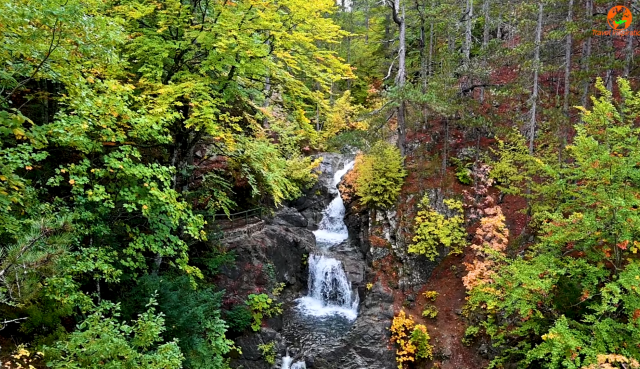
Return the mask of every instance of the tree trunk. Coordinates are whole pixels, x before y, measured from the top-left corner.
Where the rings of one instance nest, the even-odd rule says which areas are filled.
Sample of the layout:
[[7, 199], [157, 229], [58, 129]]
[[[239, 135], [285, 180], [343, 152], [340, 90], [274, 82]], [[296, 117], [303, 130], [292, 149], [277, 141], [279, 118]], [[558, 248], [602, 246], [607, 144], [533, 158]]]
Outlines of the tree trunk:
[[[428, 65], [429, 61], [426, 54], [427, 54], [426, 50], [427, 46], [426, 41], [426, 32], [425, 28], [426, 26], [424, 10], [426, 10], [426, 3], [424, 6], [423, 11], [420, 11], [419, 5], [416, 1], [416, 6], [419, 12], [421, 20], [420, 35], [420, 47], [421, 73], [421, 77], [422, 93], [426, 95], [427, 89], [428, 69]], [[422, 114], [423, 124], [422, 128], [424, 132], [427, 128], [428, 123], [427, 116], [427, 106], [426, 102], [422, 104]]]
[[[627, 41], [625, 49], [625, 63], [623, 75], [626, 78], [628, 78], [631, 69], [631, 65], [633, 57], [634, 52], [633, 45], [633, 33], [634, 28], [632, 23], [627, 30], [629, 33], [627, 37]], [[631, 4], [631, 9], [632, 13], [635, 10], [636, 0], [633, 0]]]
[[569, 0], [567, 16], [565, 27], [569, 29], [567, 33], [567, 37], [565, 47], [565, 60], [564, 83], [564, 94], [563, 111], [566, 116], [568, 116], [569, 106], [570, 82], [571, 63], [572, 49], [572, 32], [569, 26], [573, 20], [573, 6], [574, 0]]
[[538, 18], [537, 22], [535, 39], [534, 58], [533, 64], [534, 68], [533, 87], [531, 99], [531, 110], [529, 138], [529, 152], [532, 154], [534, 150], [534, 143], [536, 128], [537, 101], [538, 99], [538, 84], [540, 64], [540, 52], [542, 28], [543, 10], [543, 2], [539, 0]]
[[[607, 62], [607, 69], [605, 77], [605, 86], [609, 92], [613, 92], [613, 74], [614, 76], [613, 64], [616, 58], [615, 52], [615, 48], [613, 42], [613, 37], [606, 37], [607, 41], [607, 47], [609, 55]], [[611, 9], [614, 3], [608, 2], [607, 9]]]
[[571, 25], [573, 21], [573, 6], [574, 0], [569, 0], [568, 6], [567, 17], [565, 27], [568, 31], [566, 36], [565, 51], [564, 89], [563, 104], [563, 112], [568, 121], [559, 120], [558, 125], [558, 137], [559, 143], [558, 158], [558, 162], [562, 164], [563, 154], [566, 144], [567, 139], [565, 125], [570, 124], [569, 115], [570, 78], [571, 69], [572, 49], [573, 43]]
[[428, 75], [431, 76], [433, 75], [433, 64], [434, 38], [434, 25], [432, 21], [430, 24], [430, 33], [429, 48], [428, 69]]
[[[583, 83], [583, 90], [581, 100], [581, 104], [583, 107], [587, 107], [589, 89], [591, 82], [589, 77], [588, 79], [588, 74], [590, 67], [590, 61], [592, 45], [592, 39], [591, 32], [589, 32], [589, 35], [585, 43], [582, 57], [583, 69], [587, 77]], [[586, 0], [586, 17], [589, 21], [589, 28], [590, 30], [592, 25], [593, 9], [593, 5], [592, 0]]]
[[446, 169], [448, 160], [448, 156], [449, 134], [449, 122], [448, 118], [444, 118], [444, 127], [445, 131], [444, 138], [443, 150], [442, 163], [441, 174], [443, 181], [446, 173]]
[[[487, 50], [490, 34], [490, 30], [489, 26], [490, 24], [489, 20], [490, 14], [490, 0], [484, 0], [483, 5], [483, 14], [484, 20], [483, 37], [482, 46], [483, 54], [482, 58], [483, 68], [483, 73], [489, 73], [487, 69]], [[480, 92], [480, 103], [482, 104], [484, 102], [485, 88], [486, 87], [482, 86]]]
[[[396, 85], [401, 92], [405, 84], [406, 64], [406, 32], [405, 11], [403, 6], [402, 9], [402, 13], [400, 16], [400, 8], [401, 10], [400, 0], [394, 0], [392, 8], [394, 22], [398, 25], [399, 29], [398, 72], [396, 78]], [[401, 99], [397, 112], [397, 126], [398, 140], [397, 145], [402, 155], [405, 155], [406, 125], [405, 127], [405, 101]]]
[[466, 19], [465, 24], [465, 37], [463, 47], [463, 70], [465, 75], [464, 82], [461, 87], [462, 87], [463, 91], [467, 91], [470, 86], [472, 85], [470, 67], [470, 53], [472, 45], [472, 28], [473, 6], [473, 0], [467, 0], [465, 12]]

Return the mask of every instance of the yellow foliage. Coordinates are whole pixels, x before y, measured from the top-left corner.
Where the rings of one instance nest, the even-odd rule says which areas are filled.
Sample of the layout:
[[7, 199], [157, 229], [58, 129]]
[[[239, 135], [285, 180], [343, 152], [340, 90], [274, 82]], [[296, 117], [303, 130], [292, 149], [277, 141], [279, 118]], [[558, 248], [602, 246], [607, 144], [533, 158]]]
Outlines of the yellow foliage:
[[423, 293], [424, 297], [434, 302], [439, 294], [439, 293], [435, 291], [427, 291]]
[[430, 338], [427, 332], [426, 326], [422, 325], [416, 325], [412, 317], [406, 315], [403, 310], [394, 318], [390, 329], [391, 333], [391, 341], [396, 343], [398, 347], [396, 354], [396, 360], [398, 364], [398, 369], [405, 369], [405, 363], [409, 362], [413, 362], [418, 358], [432, 358], [432, 347], [428, 342]]
[[10, 369], [35, 369], [34, 364], [40, 361], [45, 355], [41, 352], [37, 352], [33, 353], [28, 350], [25, 345], [19, 345], [15, 353], [10, 356], [14, 359], [4, 362], [3, 368]]

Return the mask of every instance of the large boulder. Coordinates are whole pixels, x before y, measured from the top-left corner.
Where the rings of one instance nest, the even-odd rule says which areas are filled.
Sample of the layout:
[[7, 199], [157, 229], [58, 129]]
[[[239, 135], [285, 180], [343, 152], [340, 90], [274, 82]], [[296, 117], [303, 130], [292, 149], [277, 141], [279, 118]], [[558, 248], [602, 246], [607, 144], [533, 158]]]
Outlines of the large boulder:
[[309, 222], [298, 210], [285, 206], [276, 211], [275, 215], [270, 221], [271, 224], [292, 227], [301, 227], [306, 228]]

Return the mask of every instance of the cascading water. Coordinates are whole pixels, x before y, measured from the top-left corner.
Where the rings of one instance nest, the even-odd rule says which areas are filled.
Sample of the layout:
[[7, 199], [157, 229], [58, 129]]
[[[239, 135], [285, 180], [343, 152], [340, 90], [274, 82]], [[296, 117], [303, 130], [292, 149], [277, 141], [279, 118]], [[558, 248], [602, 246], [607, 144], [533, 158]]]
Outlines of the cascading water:
[[292, 364], [293, 358], [287, 355], [282, 358], [282, 364], [281, 369], [306, 369], [306, 365], [304, 361], [299, 361]]
[[357, 309], [359, 301], [357, 293], [353, 292], [350, 284], [339, 260], [320, 255], [310, 255], [309, 260], [309, 291], [307, 296], [298, 299], [300, 310], [307, 315], [321, 317], [339, 314], [350, 320], [355, 320], [357, 316]]
[[319, 225], [317, 230], [313, 232], [316, 238], [317, 244], [322, 247], [330, 247], [340, 243], [348, 238], [348, 231], [344, 222], [345, 210], [344, 204], [337, 187], [342, 178], [352, 168], [356, 162], [352, 161], [345, 164], [344, 168], [336, 172], [334, 175], [330, 191], [336, 195], [327, 208], [323, 212], [323, 217]]
[[[283, 330], [287, 343], [297, 351], [296, 357], [315, 357], [340, 344], [340, 338], [344, 336], [352, 326], [357, 317], [358, 295], [352, 288], [341, 261], [331, 257], [332, 248], [348, 239], [348, 232], [344, 221], [345, 207], [337, 187], [343, 176], [354, 167], [354, 162], [347, 162], [343, 168], [335, 173], [329, 191], [335, 196], [323, 212], [323, 217], [315, 234], [318, 252], [309, 255], [308, 262], [309, 269], [308, 290], [307, 296], [297, 299], [295, 305], [285, 311]], [[306, 369], [305, 360], [294, 362], [288, 351], [282, 358], [281, 369]]]
[[[356, 292], [352, 291], [350, 283], [340, 261], [323, 255], [310, 254], [309, 259], [309, 270], [308, 295], [298, 300], [298, 309], [307, 315], [321, 317], [329, 316], [338, 314], [350, 320], [355, 320], [357, 316], [358, 296]], [[342, 242], [348, 238], [348, 232], [344, 221], [345, 207], [339, 192], [336, 187], [346, 173], [353, 168], [355, 162], [351, 161], [345, 165], [343, 169], [336, 172], [333, 179], [332, 190], [335, 190], [336, 196], [325, 210], [318, 230], [314, 232], [318, 246], [324, 249], [328, 249]]]

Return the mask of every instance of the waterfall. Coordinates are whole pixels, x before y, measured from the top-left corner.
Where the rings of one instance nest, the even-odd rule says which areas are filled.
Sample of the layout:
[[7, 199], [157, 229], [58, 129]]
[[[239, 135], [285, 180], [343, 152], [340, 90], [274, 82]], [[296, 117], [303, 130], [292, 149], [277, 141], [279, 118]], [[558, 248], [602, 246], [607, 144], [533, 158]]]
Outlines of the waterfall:
[[344, 222], [345, 208], [343, 201], [337, 187], [343, 177], [348, 171], [352, 169], [355, 163], [354, 161], [350, 161], [340, 170], [335, 173], [333, 179], [330, 191], [336, 195], [327, 208], [323, 212], [323, 217], [318, 227], [318, 230], [314, 231], [317, 243], [321, 246], [329, 247], [340, 243], [348, 238], [348, 231]]
[[[308, 260], [309, 268], [308, 295], [299, 299], [298, 307], [304, 314], [321, 317], [339, 314], [350, 320], [357, 318], [358, 294], [351, 289], [351, 285], [339, 260], [322, 255], [311, 254]], [[336, 196], [325, 210], [318, 230], [314, 232], [317, 243], [320, 247], [327, 249], [348, 239], [348, 231], [344, 222], [345, 208], [339, 190], [335, 189]], [[334, 174], [332, 185], [334, 189], [346, 173], [353, 168], [355, 162], [351, 161]]]

